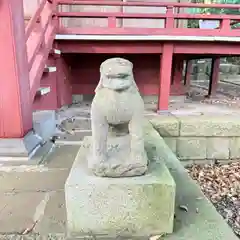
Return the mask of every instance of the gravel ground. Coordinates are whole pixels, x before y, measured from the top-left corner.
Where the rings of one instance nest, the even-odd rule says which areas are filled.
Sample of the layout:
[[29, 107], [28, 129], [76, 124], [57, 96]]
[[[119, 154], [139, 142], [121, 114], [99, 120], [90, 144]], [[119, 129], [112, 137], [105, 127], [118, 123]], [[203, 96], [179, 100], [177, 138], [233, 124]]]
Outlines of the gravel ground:
[[199, 183], [201, 188], [204, 193], [211, 201], [218, 211], [232, 228], [236, 235], [240, 238], [240, 162], [233, 162], [235, 163], [221, 164], [217, 163], [215, 164], [197, 165], [193, 165], [186, 167], [191, 177]]

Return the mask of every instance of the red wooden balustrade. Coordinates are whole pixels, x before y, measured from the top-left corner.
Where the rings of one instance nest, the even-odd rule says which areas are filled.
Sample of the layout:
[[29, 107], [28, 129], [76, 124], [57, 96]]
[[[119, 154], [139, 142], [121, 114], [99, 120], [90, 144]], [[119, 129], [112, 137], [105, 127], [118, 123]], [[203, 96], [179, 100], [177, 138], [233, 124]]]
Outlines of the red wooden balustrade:
[[[71, 5], [94, 6], [109, 6], [134, 7], [153, 7], [157, 8], [161, 7], [166, 9], [166, 13], [130, 13], [121, 11], [111, 12], [91, 12], [87, 11], [81, 12], [66, 12], [60, 11], [57, 13], [59, 18], [108, 18], [108, 24], [107, 28], [101, 27], [84, 28], [86, 27], [78, 28], [62, 27], [59, 29], [59, 33], [68, 34], [98, 34], [119, 35], [123, 34], [132, 35], [160, 35], [183, 36], [220, 36], [229, 37], [240, 36], [240, 30], [236, 29], [231, 29], [231, 25], [240, 22], [240, 15], [213, 14], [209, 15], [205, 14], [196, 14], [180, 13], [175, 9], [198, 8], [217, 8], [238, 9], [240, 8], [240, 4], [213, 4], [177, 3], [146, 2], [126, 2], [118, 1], [120, 2], [112, 1], [102, 1], [66, 0], [57, 0], [57, 5]], [[165, 28], [146, 28], [136, 27], [132, 28], [128, 27], [117, 27], [117, 19], [161, 19], [165, 21]], [[175, 21], [180, 20], [192, 20], [190, 19], [205, 20], [217, 20], [221, 23], [219, 29], [207, 29], [185, 28], [175, 26]]]
[[56, 16], [56, 4], [49, 0], [42, 0], [37, 10], [32, 18], [31, 18], [26, 27], [26, 40], [28, 59], [29, 74], [30, 88], [30, 96], [33, 102], [36, 92], [40, 85], [40, 80], [42, 76], [45, 65], [47, 59], [53, 43], [57, 29], [57, 24], [58, 24]]
[[[30, 84], [30, 91], [31, 99], [33, 100], [37, 90], [40, 85], [40, 81], [48, 55], [51, 49], [56, 33], [75, 34], [108, 34], [155, 35], [188, 36], [240, 36], [240, 30], [236, 29], [232, 30], [230, 25], [240, 22], [240, 15], [230, 15], [218, 14], [220, 15], [192, 14], [180, 13], [175, 9], [188, 8], [205, 8], [210, 6], [207, 4], [181, 3], [142, 2], [132, 2], [100, 1], [68, 0], [42, 0], [37, 10], [26, 26], [26, 39]], [[166, 9], [166, 13], [129, 13], [121, 11], [117, 12], [65, 12], [57, 11], [59, 5], [71, 5], [94, 6], [110, 6], [133, 7], [161, 7]], [[108, 27], [81, 28], [59, 27], [59, 18], [108, 18]], [[117, 19], [161, 19], [165, 21], [165, 28], [141, 28], [117, 27]], [[220, 24], [219, 29], [212, 29], [180, 28], [175, 26], [175, 20], [191, 20], [189, 19], [219, 20]], [[240, 5], [230, 4], [211, 4], [211, 8], [221, 8], [238, 9]]]

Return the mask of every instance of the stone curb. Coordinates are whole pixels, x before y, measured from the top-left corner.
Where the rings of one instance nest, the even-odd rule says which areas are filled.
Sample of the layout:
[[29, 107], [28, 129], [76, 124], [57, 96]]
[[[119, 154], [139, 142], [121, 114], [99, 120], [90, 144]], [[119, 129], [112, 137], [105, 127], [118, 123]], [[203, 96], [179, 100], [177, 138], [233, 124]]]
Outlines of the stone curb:
[[[237, 238], [231, 229], [218, 213], [212, 204], [204, 195], [201, 190], [199, 185], [193, 180], [191, 178], [181, 163], [167, 145], [164, 140], [152, 126], [147, 126], [147, 137], [151, 139], [151, 143], [155, 144], [157, 153], [161, 156], [160, 161], [165, 161], [166, 164], [176, 183], [176, 216], [174, 226], [174, 233], [163, 238], [163, 240], [221, 240], [226, 239], [237, 240]], [[188, 211], [184, 211], [179, 208], [180, 204], [187, 207]]]

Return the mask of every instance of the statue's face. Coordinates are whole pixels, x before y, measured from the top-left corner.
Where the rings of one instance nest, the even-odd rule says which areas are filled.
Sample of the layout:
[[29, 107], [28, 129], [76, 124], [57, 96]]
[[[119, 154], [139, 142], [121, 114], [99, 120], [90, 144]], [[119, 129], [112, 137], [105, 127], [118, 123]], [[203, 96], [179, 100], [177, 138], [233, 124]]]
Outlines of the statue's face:
[[104, 87], [118, 91], [124, 90], [129, 88], [132, 84], [132, 76], [126, 74], [124, 75], [113, 75], [103, 76], [102, 81], [102, 83], [103, 87]]
[[123, 64], [115, 63], [116, 64], [111, 64], [111, 66], [106, 66], [101, 69], [101, 74], [103, 88], [104, 87], [108, 88], [118, 91], [124, 90], [130, 87], [133, 83], [132, 65]]

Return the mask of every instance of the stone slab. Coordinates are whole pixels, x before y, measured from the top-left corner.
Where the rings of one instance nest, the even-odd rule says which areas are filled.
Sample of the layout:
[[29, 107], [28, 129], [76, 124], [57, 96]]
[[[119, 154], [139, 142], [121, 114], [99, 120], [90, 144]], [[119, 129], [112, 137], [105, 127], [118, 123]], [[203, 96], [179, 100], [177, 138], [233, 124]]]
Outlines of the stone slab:
[[[216, 116], [207, 115], [209, 116], [202, 115], [200, 116], [178, 116], [177, 118], [179, 119], [180, 123], [180, 136], [190, 137], [193, 136], [203, 136], [208, 137], [206, 136], [229, 137], [233, 137], [240, 136], [240, 125], [239, 116], [234, 115], [232, 116], [228, 115]], [[164, 138], [164, 135], [160, 135], [163, 136]]]
[[83, 95], [77, 94], [79, 95], [73, 94], [72, 97], [72, 102], [73, 104], [77, 103], [81, 103], [83, 100]]
[[162, 163], [158, 163], [152, 164], [146, 175], [138, 177], [124, 178], [104, 178], [93, 176], [86, 168], [84, 161], [86, 157], [86, 148], [82, 147], [80, 149], [65, 185], [65, 194], [67, 213], [67, 222], [68, 230], [71, 235], [78, 235], [87, 236], [91, 235], [109, 237], [113, 237], [124, 236], [122, 237], [147, 236], [153, 234], [170, 233], [173, 229], [174, 206], [175, 200], [175, 184], [166, 166]]
[[29, 157], [30, 154], [39, 146], [42, 141], [42, 138], [37, 135], [34, 132], [30, 131], [24, 138], [12, 139], [0, 139], [0, 156], [3, 157]]
[[91, 130], [91, 121], [90, 117], [73, 117], [71, 122], [69, 119], [66, 119], [61, 122], [61, 127], [69, 131], [76, 130]]
[[230, 141], [230, 158], [233, 159], [240, 159], [240, 137], [233, 137], [235, 138], [231, 138]]
[[82, 130], [80, 131], [74, 131], [70, 133], [72, 134], [68, 133], [61, 133], [57, 134], [59, 137], [60, 138], [56, 140], [56, 144], [58, 144], [58, 142], [65, 141], [81, 141], [83, 140], [85, 136], [91, 136], [92, 134], [91, 130], [87, 130], [83, 131]]
[[51, 192], [49, 193], [49, 197], [45, 207], [43, 216], [41, 217], [39, 221], [36, 225], [34, 229], [34, 232], [38, 233], [42, 235], [43, 235], [51, 233], [65, 233], [66, 231], [66, 212], [64, 191], [57, 191], [55, 192]]
[[165, 142], [173, 152], [174, 153], [176, 153], [177, 149], [177, 138], [175, 137], [165, 137], [164, 140]]
[[52, 142], [50, 141], [50, 137], [54, 135], [56, 130], [55, 111], [38, 111], [33, 114], [33, 130], [27, 133], [23, 138], [7, 139], [0, 139], [0, 163], [17, 165], [24, 164], [37, 164], [44, 160], [44, 159], [51, 150], [53, 146]]
[[35, 168], [31, 166], [29, 167], [24, 166], [22, 167], [10, 167], [0, 168], [0, 193], [9, 192], [32, 192], [36, 191], [43, 192], [52, 191], [63, 190], [65, 182], [67, 178], [69, 173], [69, 169], [50, 169], [47, 167], [42, 166], [38, 166]]
[[44, 141], [47, 141], [55, 134], [56, 130], [56, 116], [55, 111], [51, 110], [46, 110], [44, 111], [37, 111], [33, 113], [33, 126], [34, 132], [40, 136]]
[[230, 139], [225, 137], [210, 137], [212, 138], [207, 138], [207, 159], [216, 159], [220, 160], [221, 159], [229, 159], [230, 157]]
[[197, 159], [206, 159], [207, 155], [207, 141], [205, 137], [179, 137], [177, 140], [177, 149], [176, 153], [179, 158], [182, 159], [192, 159], [190, 160]]
[[157, 115], [153, 117], [154, 116], [149, 117], [149, 120], [156, 130], [160, 133], [162, 137], [170, 137], [179, 136], [179, 123], [178, 119], [174, 116], [170, 114], [165, 114], [167, 115], [160, 114], [162, 115]]
[[25, 193], [0, 194], [0, 233], [20, 233], [34, 224], [34, 216], [37, 207], [41, 201], [44, 197], [44, 193], [40, 192], [23, 192]]
[[[202, 192], [199, 185], [193, 180], [191, 178], [180, 162], [166, 144], [163, 138], [157, 134], [151, 133], [150, 135], [155, 138], [151, 141], [155, 143], [155, 147], [161, 156], [161, 160], [163, 160], [168, 168], [176, 183], [176, 204], [174, 224], [174, 233], [160, 238], [162, 240], [226, 240], [224, 239], [233, 240], [238, 240], [238, 238], [227, 224], [220, 214], [218, 214], [215, 208]], [[180, 205], [184, 205], [188, 208], [187, 212], [179, 208]], [[156, 131], [152, 128], [152, 132]]]

